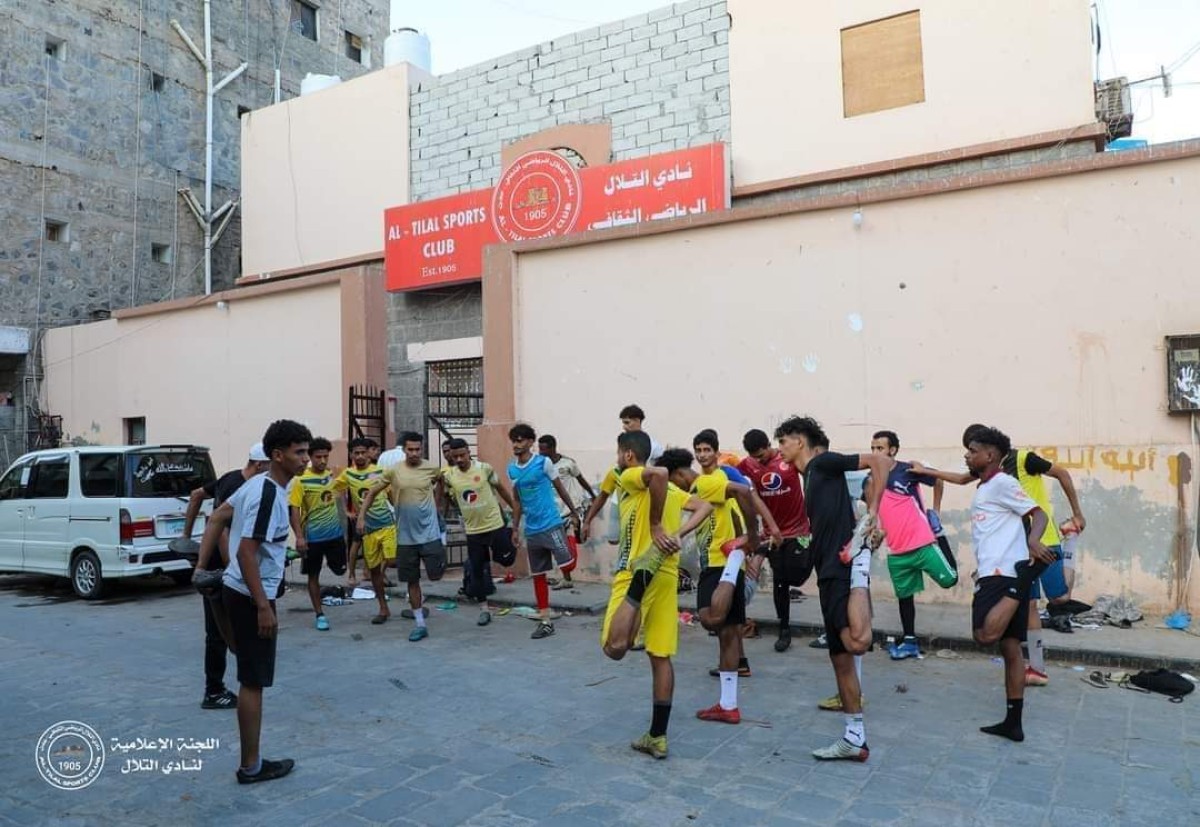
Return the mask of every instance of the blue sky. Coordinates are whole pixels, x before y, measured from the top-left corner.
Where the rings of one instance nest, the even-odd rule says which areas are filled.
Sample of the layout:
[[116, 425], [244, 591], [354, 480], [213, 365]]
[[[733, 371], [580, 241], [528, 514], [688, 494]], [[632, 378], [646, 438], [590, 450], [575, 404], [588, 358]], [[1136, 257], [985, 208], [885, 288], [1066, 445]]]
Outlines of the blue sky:
[[[603, 3], [581, 0], [429, 0], [412, 4], [404, 23], [426, 32], [432, 41], [433, 70], [442, 74], [575, 31], [666, 5], [662, 0], [609, 0]], [[1096, 0], [1102, 35], [1102, 50], [1098, 59], [1100, 77], [1124, 75], [1133, 80], [1159, 73], [1160, 64], [1169, 66], [1200, 45], [1200, 3], [1195, 0]], [[1135, 111], [1134, 136], [1161, 142], [1200, 136], [1200, 50], [1173, 73], [1174, 93], [1166, 99], [1159, 84], [1144, 84], [1134, 87], [1133, 100]]]

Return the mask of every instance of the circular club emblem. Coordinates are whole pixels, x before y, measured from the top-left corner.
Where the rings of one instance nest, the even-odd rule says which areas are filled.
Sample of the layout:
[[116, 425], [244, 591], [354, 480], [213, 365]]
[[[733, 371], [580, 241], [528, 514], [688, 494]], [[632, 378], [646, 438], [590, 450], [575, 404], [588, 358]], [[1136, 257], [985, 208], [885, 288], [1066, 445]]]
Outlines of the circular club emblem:
[[473, 490], [467, 490], [463, 492], [462, 497], [463, 501], [468, 504], [475, 504], [478, 500], [478, 493]]
[[781, 476], [774, 472], [768, 472], [762, 476], [762, 485], [765, 490], [772, 491], [778, 490], [782, 487], [783, 481]]
[[566, 234], [577, 224], [581, 206], [581, 185], [577, 170], [561, 155], [548, 151], [534, 151], [519, 157], [503, 174], [494, 191], [492, 203], [493, 222], [500, 239], [510, 242]]
[[99, 775], [104, 766], [105, 750], [99, 735], [92, 727], [77, 721], [60, 721], [46, 729], [39, 739], [36, 748], [36, 762], [39, 773], [48, 784], [63, 790], [78, 790], [89, 786]]

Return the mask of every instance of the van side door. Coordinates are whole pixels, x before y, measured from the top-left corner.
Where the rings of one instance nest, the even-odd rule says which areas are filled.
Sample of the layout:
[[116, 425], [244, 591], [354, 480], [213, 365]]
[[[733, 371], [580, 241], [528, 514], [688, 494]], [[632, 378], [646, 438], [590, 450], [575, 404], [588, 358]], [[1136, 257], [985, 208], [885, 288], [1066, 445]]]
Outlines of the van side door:
[[64, 576], [68, 576], [71, 550], [68, 546], [70, 503], [71, 454], [64, 453], [39, 456], [34, 460], [25, 499], [27, 506], [23, 550], [25, 571]]
[[25, 498], [27, 484], [32, 471], [30, 459], [13, 465], [0, 481], [0, 571], [20, 572], [24, 570], [23, 553], [23, 543], [28, 503]]

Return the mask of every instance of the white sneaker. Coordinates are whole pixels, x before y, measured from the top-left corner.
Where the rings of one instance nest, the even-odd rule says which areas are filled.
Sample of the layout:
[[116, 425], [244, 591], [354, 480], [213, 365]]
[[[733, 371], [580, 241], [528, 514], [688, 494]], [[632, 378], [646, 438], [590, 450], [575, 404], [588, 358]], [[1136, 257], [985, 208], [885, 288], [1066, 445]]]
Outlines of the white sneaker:
[[812, 755], [819, 760], [851, 760], [861, 762], [867, 761], [869, 756], [869, 749], [865, 744], [858, 748], [842, 738], [825, 748], [814, 750]]

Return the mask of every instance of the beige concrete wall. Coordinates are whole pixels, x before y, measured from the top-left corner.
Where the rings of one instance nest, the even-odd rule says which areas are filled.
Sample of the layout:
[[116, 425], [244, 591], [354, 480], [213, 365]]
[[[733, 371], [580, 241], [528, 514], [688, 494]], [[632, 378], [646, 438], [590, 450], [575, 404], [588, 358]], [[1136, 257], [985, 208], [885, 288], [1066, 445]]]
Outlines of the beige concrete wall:
[[218, 472], [242, 465], [248, 448], [261, 438], [269, 422], [283, 417], [303, 421], [314, 433], [336, 438], [344, 432], [340, 299], [341, 287], [336, 281], [310, 288], [228, 300], [226, 309], [207, 302], [193, 307], [50, 330], [45, 336], [46, 408], [62, 416], [66, 437], [94, 444], [120, 444], [123, 440], [123, 418], [145, 416], [147, 441], [159, 443], [183, 442], [209, 445]]
[[243, 275], [276, 273], [381, 253], [383, 246], [383, 209], [409, 201], [409, 84], [424, 74], [406, 63], [382, 69], [324, 90], [252, 112], [242, 119]]
[[[646, 408], [646, 429], [664, 444], [685, 445], [702, 427], [716, 427], [727, 447], [740, 450], [740, 436], [750, 427], [769, 429], [792, 412], [812, 413], [825, 423], [837, 450], [867, 450], [872, 431], [888, 427], [901, 434], [905, 455], [961, 468], [960, 433], [977, 420], [999, 425], [1020, 445], [1054, 449], [1076, 476], [1088, 518], [1078, 594], [1085, 599], [1104, 591], [1127, 591], [1148, 607], [1167, 607], [1178, 580], [1174, 558], [1182, 503], [1186, 564], [1194, 564], [1197, 485], [1176, 485], [1169, 458], [1182, 452], [1200, 461], [1187, 419], [1166, 415], [1163, 335], [1200, 332], [1195, 295], [1195, 215], [1200, 214], [1200, 158], [1191, 158], [866, 205], [856, 228], [851, 208], [806, 212], [517, 255], [514, 283], [515, 416], [557, 435], [561, 451], [577, 457], [593, 479], [612, 461], [619, 408], [634, 401]], [[969, 490], [950, 491], [944, 516], [957, 546], [968, 546]], [[584, 568], [606, 575], [612, 547], [595, 547]], [[950, 593], [926, 593], [929, 599], [969, 600], [966, 585]], [[1191, 585], [1192, 599], [1200, 598], [1199, 576]]]
[[[853, 3], [801, 3], [794, 0], [728, 0], [734, 23], [729, 37], [734, 185], [740, 186], [1079, 126], [1094, 120], [1088, 2], [1084, 0], [927, 0], [859, 0]], [[840, 31], [844, 28], [913, 10], [920, 9], [926, 102], [851, 118], [843, 117]]]

